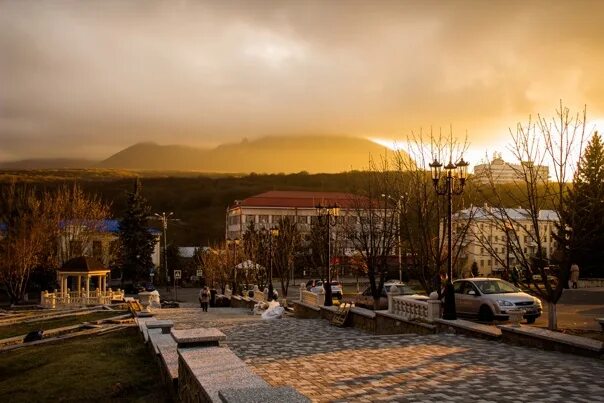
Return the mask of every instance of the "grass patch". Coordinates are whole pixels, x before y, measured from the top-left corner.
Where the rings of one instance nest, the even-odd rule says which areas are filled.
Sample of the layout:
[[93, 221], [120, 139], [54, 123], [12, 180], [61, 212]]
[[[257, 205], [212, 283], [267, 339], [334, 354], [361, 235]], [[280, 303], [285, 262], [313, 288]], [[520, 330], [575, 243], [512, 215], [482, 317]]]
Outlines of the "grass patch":
[[[112, 311], [104, 311], [87, 314], [83, 314], [47, 320], [28, 323], [16, 323], [8, 325], [0, 326], [0, 339], [23, 335], [38, 329], [45, 330], [54, 329], [62, 327], [80, 324], [84, 322], [88, 322], [117, 316], [124, 313]], [[33, 316], [27, 319], [33, 319]]]
[[141, 341], [136, 327], [130, 327], [123, 330], [102, 336], [92, 336], [72, 339], [57, 343], [29, 347], [0, 354], [0, 401], [13, 402], [44, 402], [49, 401], [60, 402], [105, 401], [120, 402], [163, 402], [169, 400], [167, 392], [163, 389], [158, 366]]

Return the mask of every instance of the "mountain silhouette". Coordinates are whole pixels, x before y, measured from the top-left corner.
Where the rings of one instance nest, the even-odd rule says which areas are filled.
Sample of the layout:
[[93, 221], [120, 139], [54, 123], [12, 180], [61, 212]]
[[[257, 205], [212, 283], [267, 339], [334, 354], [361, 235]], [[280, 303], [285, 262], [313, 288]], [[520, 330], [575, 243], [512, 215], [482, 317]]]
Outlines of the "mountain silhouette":
[[104, 160], [99, 162], [85, 160], [55, 159], [26, 160], [0, 164], [1, 169], [48, 169], [71, 168], [94, 168], [167, 171], [191, 171], [223, 173], [288, 173], [304, 171], [311, 173], [331, 173], [367, 169], [370, 159], [379, 160], [388, 150], [382, 146], [363, 138], [340, 136], [317, 136], [277, 136], [265, 137], [255, 140], [244, 140], [238, 143], [224, 144], [212, 149], [200, 148], [178, 145], [159, 145], [151, 142], [139, 143], [124, 149]]
[[140, 143], [121, 151], [98, 164], [97, 167], [106, 168], [160, 170], [190, 170], [206, 172], [237, 173], [283, 173], [305, 171], [314, 173], [319, 172], [327, 173], [367, 169], [370, 158], [377, 159], [387, 151], [384, 147], [365, 139], [341, 136], [284, 136], [280, 137], [266, 137], [252, 141], [243, 140], [239, 143], [225, 144], [212, 149], [204, 149], [182, 146], [163, 146], [151, 143]]

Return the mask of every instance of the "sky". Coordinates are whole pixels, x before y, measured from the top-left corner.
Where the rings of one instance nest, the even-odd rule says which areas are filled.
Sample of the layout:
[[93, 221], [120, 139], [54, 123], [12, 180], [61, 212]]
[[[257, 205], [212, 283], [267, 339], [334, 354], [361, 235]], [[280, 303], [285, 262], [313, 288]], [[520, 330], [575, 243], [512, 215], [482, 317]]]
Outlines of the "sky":
[[533, 115], [554, 116], [561, 99], [574, 112], [587, 106], [590, 127], [604, 123], [604, 43], [604, 1], [350, 1], [124, 1], [56, 1], [0, 0], [0, 161], [59, 157], [103, 159], [130, 145], [145, 141], [206, 147], [271, 135], [338, 134], [401, 142], [412, 133], [444, 129], [469, 140], [471, 160], [505, 148], [509, 128]]

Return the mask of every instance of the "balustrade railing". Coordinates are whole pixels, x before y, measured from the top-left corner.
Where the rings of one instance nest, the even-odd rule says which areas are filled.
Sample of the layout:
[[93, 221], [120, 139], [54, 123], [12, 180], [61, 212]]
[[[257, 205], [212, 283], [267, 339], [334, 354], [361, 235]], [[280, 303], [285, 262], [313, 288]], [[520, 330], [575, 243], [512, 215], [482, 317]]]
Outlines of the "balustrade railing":
[[428, 322], [432, 322], [440, 317], [440, 310], [441, 302], [435, 298], [425, 299], [425, 296], [422, 300], [412, 296], [399, 296], [396, 289], [394, 293], [389, 294], [388, 299], [389, 305], [388, 310], [390, 314], [396, 315], [408, 320], [419, 320]]
[[97, 289], [88, 292], [87, 296], [84, 290], [80, 292], [67, 290], [64, 294], [57, 290], [53, 292], [43, 291], [41, 293], [41, 305], [48, 308], [52, 308], [70, 306], [74, 306], [97, 305], [108, 304], [115, 300], [124, 300], [124, 291], [119, 289], [114, 291], [111, 288], [104, 292]]
[[323, 306], [325, 303], [325, 294], [323, 293], [316, 293], [309, 291], [305, 290], [301, 290], [301, 302], [302, 302], [308, 305], [317, 306]]

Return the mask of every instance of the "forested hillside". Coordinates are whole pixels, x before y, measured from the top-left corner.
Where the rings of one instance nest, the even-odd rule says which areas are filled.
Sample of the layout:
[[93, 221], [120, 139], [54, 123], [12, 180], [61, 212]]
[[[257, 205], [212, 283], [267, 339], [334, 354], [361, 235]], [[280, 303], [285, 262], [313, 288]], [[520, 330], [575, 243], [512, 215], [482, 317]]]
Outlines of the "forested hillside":
[[[143, 172], [112, 170], [39, 170], [35, 171], [8, 171], [0, 172], [0, 187], [14, 180], [23, 181], [39, 189], [53, 189], [63, 184], [77, 182], [86, 192], [95, 193], [111, 203], [114, 216], [120, 218], [126, 207], [126, 191], [132, 189], [136, 176], [141, 178], [143, 195], [148, 199], [154, 212], [174, 212], [175, 221], [169, 222], [168, 239], [182, 246], [206, 245], [224, 238], [225, 208], [233, 202], [268, 190], [302, 190], [362, 192], [367, 173], [356, 171], [334, 174], [309, 174], [304, 172], [293, 174], [254, 174], [243, 176], [215, 175], [204, 175], [180, 172]], [[472, 204], [482, 204], [489, 199], [490, 190], [486, 188], [475, 188], [470, 184], [463, 196], [466, 207]], [[514, 191], [514, 187], [509, 185], [510, 194]], [[155, 222], [157, 228], [161, 228], [161, 223]], [[510, 203], [509, 207], [518, 207]]]

